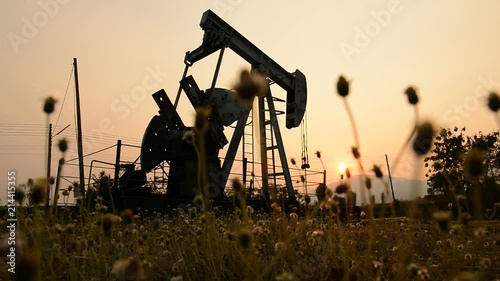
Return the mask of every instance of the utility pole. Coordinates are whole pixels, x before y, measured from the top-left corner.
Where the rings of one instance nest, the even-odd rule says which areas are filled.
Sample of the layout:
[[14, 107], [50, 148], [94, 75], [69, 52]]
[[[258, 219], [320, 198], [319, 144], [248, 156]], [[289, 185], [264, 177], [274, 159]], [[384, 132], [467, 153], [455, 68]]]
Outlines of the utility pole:
[[46, 193], [45, 195], [46, 199], [45, 204], [45, 208], [48, 209], [50, 200], [49, 198], [50, 196], [50, 192], [51, 186], [50, 182], [51, 168], [51, 158], [52, 138], [52, 123], [50, 123], [48, 129], [48, 144], [47, 163], [47, 172], [46, 177], [47, 181], [46, 186]]
[[83, 149], [82, 131], [81, 120], [80, 100], [79, 89], [78, 71], [77, 64], [77, 60], [75, 57], [73, 60], [75, 79], [76, 96], [77, 124], [77, 144], [78, 148], [79, 168], [80, 190], [82, 196], [85, 198], [85, 191], [84, 172]]

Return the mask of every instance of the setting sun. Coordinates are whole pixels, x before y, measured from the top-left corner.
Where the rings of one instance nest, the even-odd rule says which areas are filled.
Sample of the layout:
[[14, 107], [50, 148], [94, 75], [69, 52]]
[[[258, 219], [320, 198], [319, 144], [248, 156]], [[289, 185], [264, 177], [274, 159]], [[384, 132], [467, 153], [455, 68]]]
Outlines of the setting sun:
[[338, 164], [338, 169], [341, 174], [344, 174], [345, 171], [348, 167], [347, 163], [343, 162], [342, 162]]

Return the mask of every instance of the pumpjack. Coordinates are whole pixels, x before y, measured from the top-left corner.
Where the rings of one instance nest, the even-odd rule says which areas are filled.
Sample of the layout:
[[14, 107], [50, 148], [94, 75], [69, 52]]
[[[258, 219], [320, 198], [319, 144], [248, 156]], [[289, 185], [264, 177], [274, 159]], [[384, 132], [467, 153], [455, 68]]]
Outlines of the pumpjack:
[[[248, 121], [257, 115], [260, 136], [261, 187], [265, 197], [269, 197], [269, 183], [278, 178], [284, 181], [288, 201], [297, 202], [278, 122], [278, 115], [284, 114], [286, 118], [286, 128], [290, 129], [300, 126], [306, 110], [307, 90], [305, 75], [298, 69], [291, 73], [287, 71], [213, 12], [208, 9], [202, 16], [200, 25], [204, 32], [202, 44], [194, 50], [186, 53], [184, 61], [185, 67], [174, 103], [172, 103], [164, 89], [160, 90], [152, 95], [159, 109], [159, 114], [154, 116], [147, 127], [142, 140], [139, 171], [129, 167], [120, 179], [120, 187], [114, 188], [114, 192], [125, 200], [125, 207], [139, 207], [150, 204], [143, 201], [145, 197], [142, 186], [146, 180], [145, 174], [156, 168], [168, 165], [168, 172], [166, 194], [160, 195], [170, 200], [191, 200], [198, 192], [198, 156], [194, 147], [183, 138], [185, 132], [192, 129], [185, 125], [176, 110], [182, 90], [186, 95], [194, 108], [202, 107], [209, 108], [211, 112], [208, 129], [205, 135], [207, 182], [210, 199], [224, 199], [226, 186], [241, 142], [245, 137], [245, 127], [252, 123]], [[233, 90], [215, 87], [225, 50], [229, 48], [248, 62], [253, 70], [264, 76], [269, 84], [264, 96], [258, 99], [258, 113], [252, 114], [252, 107], [245, 106], [236, 98]], [[197, 62], [218, 51], [218, 59], [210, 88], [202, 91], [192, 75], [188, 75], [189, 69]], [[275, 84], [286, 91], [286, 101], [272, 95], [270, 86]], [[224, 128], [232, 125], [234, 131], [229, 142], [225, 135]], [[246, 182], [248, 159], [243, 158], [243, 182]], [[275, 102], [286, 102], [286, 112], [275, 109]], [[223, 162], [218, 154], [229, 143]], [[276, 168], [275, 151], [279, 155], [280, 167]], [[158, 198], [159, 194], [149, 194]]]

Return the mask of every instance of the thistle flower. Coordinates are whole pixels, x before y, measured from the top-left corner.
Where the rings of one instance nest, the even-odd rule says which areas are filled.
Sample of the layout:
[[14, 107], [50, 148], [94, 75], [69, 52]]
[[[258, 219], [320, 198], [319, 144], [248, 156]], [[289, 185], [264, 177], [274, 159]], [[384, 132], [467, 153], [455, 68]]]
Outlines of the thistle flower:
[[365, 185], [367, 189], [371, 189], [372, 185], [371, 183], [371, 179], [367, 177], [365, 179]]
[[58, 101], [51, 96], [47, 98], [44, 101], [43, 111], [47, 114], [49, 114], [53, 113], [54, 109], [55, 109], [55, 105], [57, 102]]
[[485, 171], [484, 166], [483, 164], [486, 159], [486, 154], [476, 149], [473, 149], [466, 155], [465, 160], [465, 170], [467, 174], [471, 177], [476, 178], [482, 176]]
[[144, 268], [141, 262], [136, 259], [132, 257], [127, 259], [122, 259], [115, 262], [111, 271], [112, 276], [118, 281], [138, 281], [145, 280]]
[[22, 204], [25, 198], [25, 191], [17, 187], [15, 190], [15, 200], [20, 204]]
[[242, 248], [247, 249], [251, 247], [253, 242], [253, 237], [252, 232], [247, 229], [240, 229], [237, 236], [238, 243]]
[[240, 74], [240, 79], [238, 83], [234, 87], [239, 99], [245, 104], [250, 107], [253, 101], [254, 97], [260, 97], [265, 95], [265, 91], [268, 83], [264, 76], [259, 74], [251, 73], [247, 70], [243, 70]]
[[488, 97], [488, 107], [489, 107], [491, 111], [496, 112], [500, 109], [500, 99], [499, 95], [495, 92], [491, 92]]
[[193, 130], [191, 130], [187, 129], [189, 130], [185, 130], [183, 135], [182, 140], [190, 144], [193, 144], [195, 139], [195, 134]]
[[381, 167], [379, 167], [376, 165], [374, 165], [373, 168], [373, 170], [377, 178], [382, 178], [383, 176], [383, 174], [380, 168]]
[[349, 188], [348, 185], [344, 184], [339, 184], [341, 185], [337, 186], [335, 192], [338, 194], [343, 194], [347, 192]]
[[447, 211], [437, 211], [439, 212], [434, 212], [432, 216], [437, 221], [439, 226], [442, 231], [446, 231], [449, 229], [451, 218], [451, 212]]
[[356, 147], [352, 147], [352, 153], [355, 159], [359, 159], [360, 157], [360, 153], [358, 148]]
[[348, 179], [352, 178], [351, 177], [350, 169], [348, 168], [345, 169], [345, 174]]
[[413, 150], [417, 155], [421, 156], [425, 154], [430, 151], [432, 143], [432, 140], [434, 136], [434, 130], [433, 125], [429, 122], [425, 122], [417, 126], [416, 131], [416, 135], [414, 139], [413, 146]]
[[34, 183], [31, 189], [31, 198], [33, 205], [37, 205], [43, 202], [44, 197], [45, 193], [47, 179], [43, 178], [38, 178]]
[[199, 131], [203, 133], [207, 132], [210, 126], [209, 119], [211, 115], [211, 109], [206, 107], [197, 107], [196, 109], [195, 128]]
[[98, 222], [100, 224], [101, 228], [101, 229], [105, 234], [105, 235], [109, 237], [111, 234], [112, 229], [118, 222], [118, 220], [116, 216], [112, 214], [107, 214], [103, 216], [102, 216]]
[[67, 151], [68, 147], [68, 142], [66, 138], [62, 138], [64, 139], [59, 140], [58, 145], [59, 150], [64, 153], [65, 152]]
[[348, 96], [349, 92], [349, 83], [345, 78], [344, 76], [340, 75], [338, 79], [337, 86], [337, 92], [341, 97], [345, 97]]
[[419, 100], [417, 94], [416, 95], [416, 91], [413, 87], [409, 86], [405, 91], [406, 96], [407, 95], [409, 103], [413, 105], [415, 105], [417, 104]]
[[128, 209], [125, 209], [121, 214], [121, 215], [123, 219], [127, 224], [131, 224], [133, 222], [134, 214], [132, 210]]

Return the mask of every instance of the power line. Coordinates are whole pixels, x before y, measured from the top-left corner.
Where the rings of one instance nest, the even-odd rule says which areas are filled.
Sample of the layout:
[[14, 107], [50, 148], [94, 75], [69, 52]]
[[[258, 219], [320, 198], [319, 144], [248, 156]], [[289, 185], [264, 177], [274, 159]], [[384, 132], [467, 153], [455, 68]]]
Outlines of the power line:
[[65, 101], [68, 91], [69, 86], [72, 78], [73, 70], [74, 69], [73, 65], [72, 65], [69, 78], [68, 81], [65, 93], [62, 104], [61, 108], [58, 115], [57, 120], [54, 127], [54, 132], [56, 128], [59, 121], [60, 115], [61, 117], [62, 110], [64, 106]]

